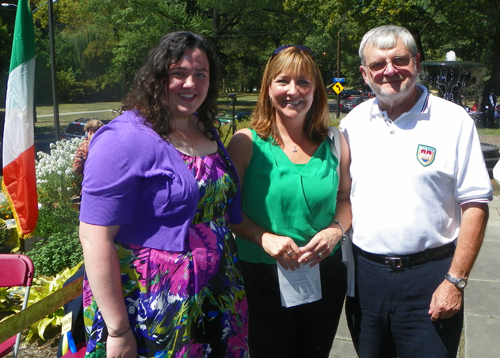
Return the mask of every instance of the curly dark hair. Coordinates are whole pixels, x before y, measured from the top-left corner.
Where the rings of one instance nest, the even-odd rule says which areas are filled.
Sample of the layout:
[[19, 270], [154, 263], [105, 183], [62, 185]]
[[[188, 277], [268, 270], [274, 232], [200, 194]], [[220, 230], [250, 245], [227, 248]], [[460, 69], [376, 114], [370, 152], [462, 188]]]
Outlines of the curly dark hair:
[[186, 49], [201, 49], [206, 55], [209, 62], [209, 74], [210, 82], [207, 97], [197, 111], [198, 120], [203, 126], [202, 130], [207, 138], [214, 139], [215, 119], [218, 112], [217, 105], [219, 74], [218, 60], [208, 41], [199, 35], [189, 32], [174, 32], [164, 36], [154, 48], [149, 52], [144, 64], [136, 74], [132, 88], [125, 98], [122, 104], [122, 110], [136, 110], [156, 132], [163, 137], [167, 138], [174, 129], [171, 123], [172, 113], [168, 103], [167, 90], [169, 78], [168, 71], [170, 66], [180, 61]]

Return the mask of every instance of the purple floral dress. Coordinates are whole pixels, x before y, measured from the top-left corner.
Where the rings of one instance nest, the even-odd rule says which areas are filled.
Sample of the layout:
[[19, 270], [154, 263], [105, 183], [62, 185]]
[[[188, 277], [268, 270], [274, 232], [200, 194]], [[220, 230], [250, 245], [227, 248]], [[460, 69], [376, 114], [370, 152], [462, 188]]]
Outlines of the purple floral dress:
[[[201, 157], [193, 157], [180, 153], [182, 158], [197, 180], [200, 191], [200, 202], [188, 235], [189, 251], [180, 253], [151, 249], [132, 245], [116, 243], [121, 267], [123, 290], [131, 324], [138, 343], [138, 357], [172, 357], [177, 358], [200, 357], [247, 357], [248, 311], [242, 276], [239, 268], [236, 245], [228, 225], [227, 206], [236, 195], [236, 185], [229, 162], [221, 149], [216, 153]], [[84, 319], [89, 340], [86, 357], [105, 357], [106, 328], [86, 279], [84, 285]]]

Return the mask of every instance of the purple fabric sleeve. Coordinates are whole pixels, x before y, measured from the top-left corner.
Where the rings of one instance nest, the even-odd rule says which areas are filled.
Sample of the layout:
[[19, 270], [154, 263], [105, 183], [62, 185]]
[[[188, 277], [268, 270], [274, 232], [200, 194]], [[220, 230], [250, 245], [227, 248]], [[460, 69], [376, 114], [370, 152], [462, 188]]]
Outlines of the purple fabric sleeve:
[[127, 112], [103, 127], [94, 135], [89, 151], [89, 155], [85, 165], [80, 220], [89, 224], [106, 226], [117, 225], [121, 226], [115, 238], [115, 241], [171, 251], [183, 251], [189, 228], [199, 200], [199, 191], [196, 181], [173, 146], [159, 136], [150, 128], [143, 124], [141, 119], [132, 112]]

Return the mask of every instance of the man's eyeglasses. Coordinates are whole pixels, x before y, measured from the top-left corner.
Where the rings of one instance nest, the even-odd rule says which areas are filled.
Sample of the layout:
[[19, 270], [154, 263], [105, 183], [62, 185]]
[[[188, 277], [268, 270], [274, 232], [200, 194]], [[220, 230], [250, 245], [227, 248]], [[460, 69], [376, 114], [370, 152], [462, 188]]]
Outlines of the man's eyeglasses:
[[403, 56], [399, 57], [394, 57], [386, 61], [375, 61], [365, 66], [367, 67], [373, 72], [379, 72], [385, 69], [388, 63], [391, 62], [393, 66], [393, 67], [398, 68], [408, 66], [410, 63], [410, 59], [415, 56]]
[[282, 45], [274, 50], [273, 52], [273, 56], [277, 55], [283, 51], [291, 47], [297, 48], [299, 50], [308, 54], [312, 57], [314, 58], [314, 54], [312, 50], [309, 48], [305, 46], [299, 45]]

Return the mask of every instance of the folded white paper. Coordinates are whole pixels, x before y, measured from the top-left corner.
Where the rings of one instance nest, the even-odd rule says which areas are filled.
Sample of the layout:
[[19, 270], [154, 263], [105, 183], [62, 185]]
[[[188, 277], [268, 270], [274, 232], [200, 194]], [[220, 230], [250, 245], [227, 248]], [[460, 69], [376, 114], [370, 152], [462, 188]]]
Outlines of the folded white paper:
[[302, 266], [294, 271], [286, 270], [279, 264], [277, 264], [278, 270], [278, 275], [280, 287], [282, 306], [285, 307], [291, 307], [320, 300], [322, 297], [319, 264], [311, 268], [307, 265]]

